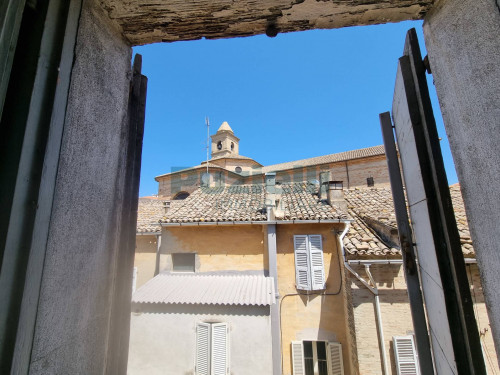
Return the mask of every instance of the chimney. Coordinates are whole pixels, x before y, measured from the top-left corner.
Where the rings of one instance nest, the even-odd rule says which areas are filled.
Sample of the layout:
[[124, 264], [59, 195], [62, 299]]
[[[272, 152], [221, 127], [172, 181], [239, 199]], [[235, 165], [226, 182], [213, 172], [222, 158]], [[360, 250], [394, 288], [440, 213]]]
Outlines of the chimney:
[[167, 214], [170, 208], [170, 203], [172, 202], [168, 201], [164, 201], [163, 204], [164, 210], [164, 214]]
[[323, 171], [325, 172], [320, 172], [320, 178], [319, 199], [322, 200], [327, 200], [328, 198], [328, 191], [329, 187], [328, 186], [330, 179], [330, 171]]
[[344, 197], [343, 188], [343, 181], [328, 181], [328, 197], [327, 199], [329, 204], [333, 206], [333, 205], [346, 212], [347, 212], [347, 203]]
[[270, 172], [265, 174], [265, 201], [267, 216], [268, 221], [274, 221], [275, 219], [274, 209], [276, 200], [276, 172]]

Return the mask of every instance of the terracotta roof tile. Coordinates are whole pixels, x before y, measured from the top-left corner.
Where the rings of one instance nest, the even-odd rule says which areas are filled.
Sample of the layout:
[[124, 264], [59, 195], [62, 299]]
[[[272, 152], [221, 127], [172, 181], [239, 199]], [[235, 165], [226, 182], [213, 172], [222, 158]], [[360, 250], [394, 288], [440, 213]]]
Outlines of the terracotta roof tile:
[[137, 227], [136, 229], [137, 233], [159, 233], [161, 228], [158, 224], [159, 219], [163, 216], [164, 212], [163, 204], [164, 200], [160, 198], [151, 198], [139, 198], [138, 207]]
[[[368, 237], [372, 236], [374, 243], [377, 243], [376, 238], [376, 232], [366, 226], [363, 219], [371, 219], [397, 229], [391, 190], [388, 188], [367, 188], [363, 189], [353, 189], [344, 191], [350, 212], [355, 219], [351, 229], [344, 239], [344, 243], [349, 254], [368, 255], [365, 249], [356, 247], [360, 243], [367, 243], [368, 241], [361, 238], [364, 232]], [[469, 230], [462, 197], [459, 184], [450, 186], [450, 191], [461, 242], [463, 254], [466, 256], [474, 256], [474, 251]], [[387, 247], [382, 241], [378, 240], [381, 246], [385, 246], [386, 249], [381, 248], [377, 251], [373, 252], [372, 255], [387, 255]], [[399, 250], [391, 248], [389, 252], [392, 255]]]

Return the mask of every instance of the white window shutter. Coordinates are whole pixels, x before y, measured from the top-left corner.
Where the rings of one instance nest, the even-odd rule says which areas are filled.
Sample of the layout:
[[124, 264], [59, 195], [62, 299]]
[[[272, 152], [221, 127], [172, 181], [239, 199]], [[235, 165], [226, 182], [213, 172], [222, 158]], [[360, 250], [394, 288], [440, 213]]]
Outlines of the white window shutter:
[[210, 351], [211, 353], [210, 344], [211, 328], [210, 324], [206, 323], [197, 323], [196, 328], [196, 361], [195, 363], [196, 375], [210, 375]]
[[294, 375], [305, 375], [305, 368], [303, 350], [303, 345], [302, 341], [292, 341], [291, 345], [292, 351], [293, 374]]
[[308, 248], [308, 235], [295, 235], [294, 238], [295, 260], [296, 276], [296, 285], [297, 289], [306, 290], [311, 290], [311, 282], [309, 261]]
[[329, 370], [329, 375], [344, 375], [344, 371], [342, 353], [342, 347], [340, 343], [336, 342], [328, 342], [327, 347], [328, 364]]
[[228, 327], [227, 323], [213, 323], [212, 326], [212, 371], [211, 375], [224, 375], [229, 374], [228, 347]]
[[322, 239], [321, 235], [309, 235], [309, 252], [310, 258], [311, 270], [312, 290], [320, 290], [325, 289], [325, 280], [324, 263], [323, 256]]
[[397, 375], [420, 375], [414, 340], [412, 335], [408, 335], [404, 336], [393, 336], [393, 343], [396, 361]]

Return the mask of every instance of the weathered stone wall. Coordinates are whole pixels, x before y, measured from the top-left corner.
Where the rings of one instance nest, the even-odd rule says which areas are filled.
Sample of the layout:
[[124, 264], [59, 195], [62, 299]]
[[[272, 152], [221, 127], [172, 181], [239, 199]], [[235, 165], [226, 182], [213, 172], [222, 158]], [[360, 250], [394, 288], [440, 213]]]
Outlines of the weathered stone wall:
[[340, 1], [292, 0], [258, 0], [243, 2], [230, 2], [223, 0], [201, 0], [194, 3], [187, 3], [181, 0], [159, 1], [154, 2], [140, 1], [101, 0], [101, 4], [108, 11], [111, 18], [121, 25], [125, 35], [134, 45], [158, 42], [167, 42], [208, 38], [224, 38], [246, 36], [268, 33], [297, 31], [313, 29], [329, 29], [357, 25], [363, 25], [402, 21], [412, 19], [421, 19], [425, 13], [432, 5], [435, 0], [377, 0], [373, 1], [359, 0]]
[[498, 226], [500, 207], [498, 177], [500, 173], [500, 154], [499, 150], [500, 138], [500, 63], [500, 12], [497, 1], [491, 0], [440, 0], [427, 16], [424, 25], [424, 36], [437, 93], [458, 175], [462, 191], [471, 234], [482, 278], [485, 296], [489, 309], [490, 318], [498, 352], [500, 348], [500, 295], [497, 284], [500, 277], [500, 253], [497, 248], [500, 241], [500, 233]]
[[99, 6], [90, 0], [84, 1], [79, 27], [57, 177], [55, 193], [40, 293], [31, 359], [30, 374], [92, 374], [105, 373], [107, 364], [115, 277], [115, 265], [119, 256], [120, 217], [123, 201], [126, 147], [128, 141], [127, 106], [129, 93], [131, 49], [119, 30], [115, 29]]

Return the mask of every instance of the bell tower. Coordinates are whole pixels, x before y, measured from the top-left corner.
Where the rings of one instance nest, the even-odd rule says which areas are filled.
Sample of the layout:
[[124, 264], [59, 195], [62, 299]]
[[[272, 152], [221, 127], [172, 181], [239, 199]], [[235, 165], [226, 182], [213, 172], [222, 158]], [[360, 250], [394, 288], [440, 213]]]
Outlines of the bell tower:
[[227, 122], [223, 122], [216, 133], [216, 134], [211, 136], [212, 143], [211, 152], [211, 158], [228, 157], [239, 155], [239, 139], [234, 135], [233, 131]]

